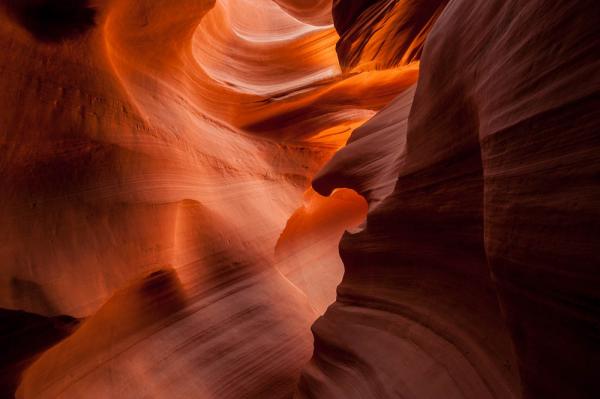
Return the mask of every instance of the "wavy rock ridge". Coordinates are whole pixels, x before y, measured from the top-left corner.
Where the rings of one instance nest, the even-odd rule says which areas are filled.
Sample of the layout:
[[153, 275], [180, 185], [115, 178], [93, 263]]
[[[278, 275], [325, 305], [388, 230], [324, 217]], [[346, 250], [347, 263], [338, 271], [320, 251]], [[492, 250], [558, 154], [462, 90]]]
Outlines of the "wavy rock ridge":
[[[293, 391], [302, 365], [309, 359], [311, 348], [310, 323], [332, 299], [342, 271], [338, 256], [329, 256], [320, 267], [332, 266], [331, 280], [321, 283], [307, 263], [301, 274], [286, 256], [276, 258], [273, 251], [290, 215], [299, 207], [312, 175], [346, 139], [350, 131], [415, 79], [401, 71], [350, 78], [365, 90], [373, 84], [387, 87], [382, 98], [369, 105], [345, 91], [350, 84], [339, 72], [334, 49], [336, 34], [332, 27], [308, 25], [293, 18], [269, 1], [173, 1], [151, 2], [107, 1], [59, 3], [33, 0], [29, 2], [4, 2], [0, 11], [0, 47], [7, 49], [0, 61], [4, 91], [0, 94], [2, 133], [2, 186], [0, 224], [2, 267], [0, 275], [0, 306], [51, 316], [63, 314], [85, 319], [72, 336], [45, 352], [23, 373], [16, 397], [219, 397], [287, 397]], [[350, 211], [335, 219], [336, 229], [321, 240], [324, 248], [334, 248], [343, 228], [358, 217]], [[281, 68], [265, 77], [263, 72], [238, 74], [258, 67], [266, 53]], [[310, 109], [301, 125], [274, 123], [284, 114], [302, 114], [301, 109]], [[220, 66], [205, 54], [210, 48], [224, 48]], [[314, 280], [309, 290], [302, 291], [296, 283]], [[285, 48], [306, 54], [301, 60]]]
[[[2, 347], [10, 347], [10, 339], [24, 331], [1, 375], [7, 386], [2, 395], [20, 398], [399, 398], [594, 398], [600, 393], [594, 374], [599, 363], [598, 276], [598, 153], [598, 9], [591, 0], [549, 5], [541, 1], [180, 0], [140, 1], [118, 0], [5, 0], [0, 3], [0, 81], [0, 185], [0, 308], [9, 328], [2, 335]], [[28, 349], [24, 341], [41, 336]]]
[[[297, 397], [402, 398], [591, 398], [600, 395], [600, 387], [594, 375], [600, 360], [598, 267], [599, 189], [593, 182], [599, 171], [598, 73], [599, 62], [598, 8], [591, 0], [550, 5], [541, 1], [452, 1], [437, 20], [425, 43], [414, 100], [403, 95], [353, 133], [348, 146], [341, 150], [313, 181], [314, 188], [324, 196], [336, 187], [351, 187], [372, 200], [365, 230], [343, 238], [339, 248], [346, 269], [335, 304], [314, 324], [315, 352], [309, 366], [304, 370]], [[382, 146], [392, 134], [393, 149]]]

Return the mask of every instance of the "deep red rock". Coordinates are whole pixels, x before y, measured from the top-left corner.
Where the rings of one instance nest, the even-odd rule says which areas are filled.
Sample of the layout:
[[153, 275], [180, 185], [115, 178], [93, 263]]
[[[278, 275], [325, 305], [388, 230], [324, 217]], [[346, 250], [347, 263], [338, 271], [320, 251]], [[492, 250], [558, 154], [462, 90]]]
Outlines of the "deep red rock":
[[[300, 382], [298, 397], [391, 398], [399, 397], [418, 398], [460, 397], [593, 398], [600, 394], [596, 372], [600, 361], [598, 243], [600, 224], [598, 184], [600, 146], [598, 104], [600, 37], [598, 27], [598, 8], [593, 1], [549, 3], [538, 1], [456, 1], [449, 4], [426, 40], [421, 63], [420, 76], [408, 122], [405, 147], [393, 192], [369, 214], [364, 232], [345, 235], [339, 247], [346, 270], [335, 304], [314, 324], [315, 353]], [[364, 140], [359, 133], [386, 129], [377, 116], [354, 133], [369, 146], [349, 146], [341, 151], [312, 184], [323, 195], [338, 186], [365, 187], [366, 193], [389, 180], [389, 172], [372, 172], [372, 153], [383, 153], [377, 142]], [[398, 127], [389, 132], [394, 143], [405, 133]], [[380, 112], [389, 114], [389, 126], [396, 126], [391, 109]], [[396, 103], [397, 114], [402, 114], [402, 103]]]
[[0, 0], [0, 298], [1, 394], [23, 398], [198, 398], [205, 399], [369, 398], [568, 398], [600, 398], [597, 374], [600, 350], [599, 197], [599, 14], [595, 1], [550, 2], [538, 0], [334, 0]]

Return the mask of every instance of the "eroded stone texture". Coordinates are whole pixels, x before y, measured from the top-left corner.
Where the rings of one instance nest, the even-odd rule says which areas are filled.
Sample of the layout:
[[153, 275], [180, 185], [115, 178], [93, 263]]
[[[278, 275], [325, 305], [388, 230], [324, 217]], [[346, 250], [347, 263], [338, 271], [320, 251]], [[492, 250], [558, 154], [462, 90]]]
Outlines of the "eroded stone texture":
[[[147, 1], [113, 0], [4, 0], [0, 4], [0, 302], [9, 329], [0, 335], [3, 349], [19, 338], [1, 371], [6, 394], [20, 398], [290, 398], [295, 392], [298, 398], [597, 398], [598, 341], [598, 117], [598, 10], [594, 2], [472, 1], [427, 1], [173, 0]], [[344, 236], [338, 257], [337, 242], [346, 228], [355, 232]]]
[[[335, 52], [336, 33], [332, 26], [313, 25], [297, 20], [271, 1], [221, 0], [51, 2], [53, 1], [5, 2], [0, 9], [0, 65], [2, 84], [0, 103], [0, 305], [8, 309], [21, 309], [47, 316], [65, 314], [85, 319], [70, 337], [39, 356], [20, 377], [21, 368], [13, 375], [19, 398], [145, 397], [264, 398], [289, 397], [312, 350], [311, 324], [317, 316], [319, 298], [333, 298], [342, 270], [336, 251], [317, 266], [331, 272], [333, 279], [301, 289], [290, 270], [306, 269], [302, 281], [314, 275], [312, 262], [292, 265], [274, 257], [276, 244], [291, 215], [300, 207], [313, 174], [344, 143], [350, 132], [416, 79], [403, 72], [342, 76]], [[93, 22], [51, 41], [41, 36], [15, 14], [24, 7], [43, 7], [56, 6], [44, 24], [76, 19], [80, 9], [93, 11]], [[335, 233], [321, 236], [323, 248], [334, 249], [345, 225], [364, 215], [364, 206], [359, 214], [345, 214], [349, 220], [337, 220]], [[379, 95], [359, 96], [373, 87], [386, 88]], [[267, 60], [272, 70], [263, 69]]]
[[333, 5], [333, 14], [335, 27], [340, 35], [340, 39], [337, 44], [337, 52], [342, 69], [346, 71], [358, 71], [368, 69], [386, 69], [415, 62], [420, 58], [425, 38], [448, 1], [447, 0], [334, 0]]
[[[599, 362], [598, 234], [600, 230], [598, 177], [600, 142], [598, 116], [599, 56], [598, 6], [592, 1], [552, 3], [540, 1], [451, 1], [425, 42], [419, 80], [408, 122], [405, 147], [393, 192], [369, 213], [365, 231], [343, 237], [340, 248], [346, 271], [335, 304], [314, 324], [315, 353], [302, 378], [297, 397], [384, 398], [475, 398], [545, 397], [594, 398], [600, 393], [596, 372]], [[388, 180], [388, 171], [379, 176], [371, 168], [375, 152], [382, 153], [374, 139], [371, 146], [347, 146], [312, 184], [322, 194], [347, 183], [366, 192]], [[359, 133], [384, 130], [386, 125], [376, 117], [356, 131], [356, 142], [371, 143]], [[389, 132], [397, 142], [404, 131], [398, 127]], [[389, 114], [390, 127], [396, 125], [392, 111], [386, 108], [380, 115]], [[402, 115], [402, 102], [394, 105]], [[361, 169], [357, 164], [362, 159], [367, 160]]]

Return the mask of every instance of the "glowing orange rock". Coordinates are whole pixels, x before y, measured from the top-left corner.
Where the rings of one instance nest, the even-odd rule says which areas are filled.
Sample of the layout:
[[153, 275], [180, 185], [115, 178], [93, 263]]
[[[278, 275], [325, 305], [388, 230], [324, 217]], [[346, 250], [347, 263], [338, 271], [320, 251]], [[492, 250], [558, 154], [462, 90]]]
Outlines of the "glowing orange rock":
[[275, 247], [275, 253], [278, 267], [287, 278], [307, 295], [309, 302], [318, 314], [322, 314], [325, 310], [335, 299], [336, 288], [341, 280], [343, 273], [343, 267], [339, 258], [337, 247], [339, 241], [344, 231], [356, 229], [364, 220], [367, 212], [367, 202], [352, 190], [344, 189], [335, 190], [329, 197], [324, 197], [310, 189], [305, 192], [303, 205], [294, 212], [288, 221]]

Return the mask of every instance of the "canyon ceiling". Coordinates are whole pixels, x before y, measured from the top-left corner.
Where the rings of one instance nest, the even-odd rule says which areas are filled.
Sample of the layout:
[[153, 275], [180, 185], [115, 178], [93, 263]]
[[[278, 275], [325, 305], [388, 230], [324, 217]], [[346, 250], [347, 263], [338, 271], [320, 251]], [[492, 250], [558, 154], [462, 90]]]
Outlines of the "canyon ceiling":
[[0, 399], [92, 398], [307, 399], [596, 399], [600, 393], [600, 2], [589, 0], [0, 0]]

